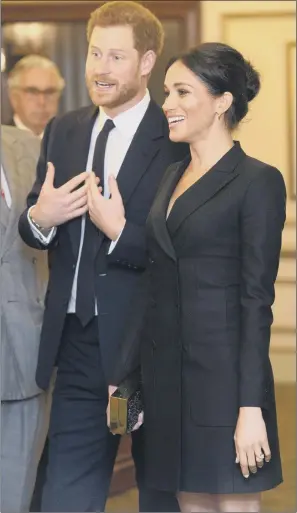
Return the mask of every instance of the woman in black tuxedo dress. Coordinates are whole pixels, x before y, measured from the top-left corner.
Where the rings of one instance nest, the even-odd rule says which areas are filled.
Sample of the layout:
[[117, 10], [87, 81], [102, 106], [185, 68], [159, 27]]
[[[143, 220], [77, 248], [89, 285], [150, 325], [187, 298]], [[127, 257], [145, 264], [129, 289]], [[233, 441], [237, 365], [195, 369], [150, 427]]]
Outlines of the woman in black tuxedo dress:
[[149, 301], [141, 331], [141, 362], [143, 385], [147, 485], [153, 488], [176, 492], [182, 512], [237, 512], [260, 511], [260, 492], [274, 487], [282, 482], [273, 377], [269, 356], [270, 333], [275, 280], [277, 275], [285, 215], [286, 192], [282, 175], [276, 168], [246, 155], [239, 143], [232, 140], [232, 131], [247, 114], [248, 104], [258, 93], [260, 86], [259, 75], [238, 51], [220, 43], [206, 43], [170, 63], [166, 73], [165, 88], [166, 99], [163, 108], [169, 123], [171, 141], [190, 143], [191, 157], [169, 167], [160, 187], [147, 222], [149, 262]]

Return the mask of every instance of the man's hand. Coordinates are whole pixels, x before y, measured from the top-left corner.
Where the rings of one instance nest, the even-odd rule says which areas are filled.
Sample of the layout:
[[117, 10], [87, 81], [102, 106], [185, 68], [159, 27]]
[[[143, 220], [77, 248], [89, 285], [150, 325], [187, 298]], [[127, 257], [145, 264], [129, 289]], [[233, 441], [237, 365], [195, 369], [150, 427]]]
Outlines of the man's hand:
[[[55, 227], [84, 214], [88, 210], [87, 199], [88, 184], [81, 185], [86, 179], [89, 173], [83, 172], [71, 179], [59, 188], [54, 188], [54, 181], [55, 169], [52, 163], [49, 162], [45, 180], [41, 189], [39, 197], [36, 204], [32, 209], [31, 214], [34, 220], [43, 228], [50, 228]], [[79, 188], [75, 190], [78, 186]]]
[[114, 393], [117, 388], [117, 386], [109, 385], [108, 390], [108, 404], [106, 412], [107, 416], [107, 426], [110, 427], [110, 399], [112, 394]]
[[109, 178], [109, 189], [112, 197], [109, 199], [104, 198], [101, 191], [97, 187], [95, 174], [91, 173], [89, 180], [88, 197], [88, 206], [90, 218], [97, 228], [98, 228], [111, 240], [115, 242], [126, 224], [124, 205], [115, 178], [111, 176]]

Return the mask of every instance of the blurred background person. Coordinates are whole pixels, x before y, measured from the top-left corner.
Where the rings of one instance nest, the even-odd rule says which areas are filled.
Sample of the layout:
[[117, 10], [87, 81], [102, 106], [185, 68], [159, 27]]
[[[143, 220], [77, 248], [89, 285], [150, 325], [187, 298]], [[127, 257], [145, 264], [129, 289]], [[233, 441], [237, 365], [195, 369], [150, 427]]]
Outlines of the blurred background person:
[[1, 320], [1, 459], [3, 472], [1, 474], [1, 511], [8, 513], [28, 512], [35, 481], [38, 462], [47, 432], [47, 415], [48, 395], [37, 387], [35, 377], [41, 325], [43, 316], [43, 305], [44, 293], [47, 282], [47, 254], [27, 247], [18, 235], [18, 219], [24, 205], [26, 196], [33, 182], [40, 144], [37, 138], [14, 127], [1, 127], [2, 147], [0, 214], [0, 273], [1, 293], [0, 298]]
[[39, 55], [27, 55], [18, 61], [9, 73], [7, 82], [9, 99], [14, 113], [10, 124], [22, 129], [30, 130], [32, 133], [41, 138], [46, 125], [57, 113], [61, 94], [64, 88], [65, 83], [56, 64], [47, 58]]

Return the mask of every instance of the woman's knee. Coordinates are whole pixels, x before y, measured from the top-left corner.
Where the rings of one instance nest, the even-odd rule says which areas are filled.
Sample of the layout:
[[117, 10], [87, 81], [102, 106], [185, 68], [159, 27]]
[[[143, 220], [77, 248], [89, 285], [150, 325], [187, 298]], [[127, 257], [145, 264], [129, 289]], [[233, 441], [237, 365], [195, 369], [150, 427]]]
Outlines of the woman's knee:
[[217, 513], [216, 506], [214, 496], [210, 495], [211, 494], [194, 493], [180, 492], [178, 495], [178, 500], [180, 507], [182, 513]]
[[221, 513], [260, 513], [260, 494], [239, 494], [237, 495], [221, 495], [217, 496], [218, 511]]

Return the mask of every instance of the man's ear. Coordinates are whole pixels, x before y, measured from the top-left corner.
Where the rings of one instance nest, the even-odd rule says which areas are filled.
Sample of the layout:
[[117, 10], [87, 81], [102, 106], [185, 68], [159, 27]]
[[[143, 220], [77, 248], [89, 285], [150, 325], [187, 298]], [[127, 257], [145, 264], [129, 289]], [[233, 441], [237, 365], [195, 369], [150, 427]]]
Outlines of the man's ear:
[[15, 111], [17, 108], [17, 100], [18, 92], [14, 89], [8, 89], [8, 96], [13, 110]]
[[156, 55], [152, 50], [149, 50], [142, 56], [141, 61], [141, 73], [143, 76], [147, 76], [151, 73], [156, 61], [157, 56]]

